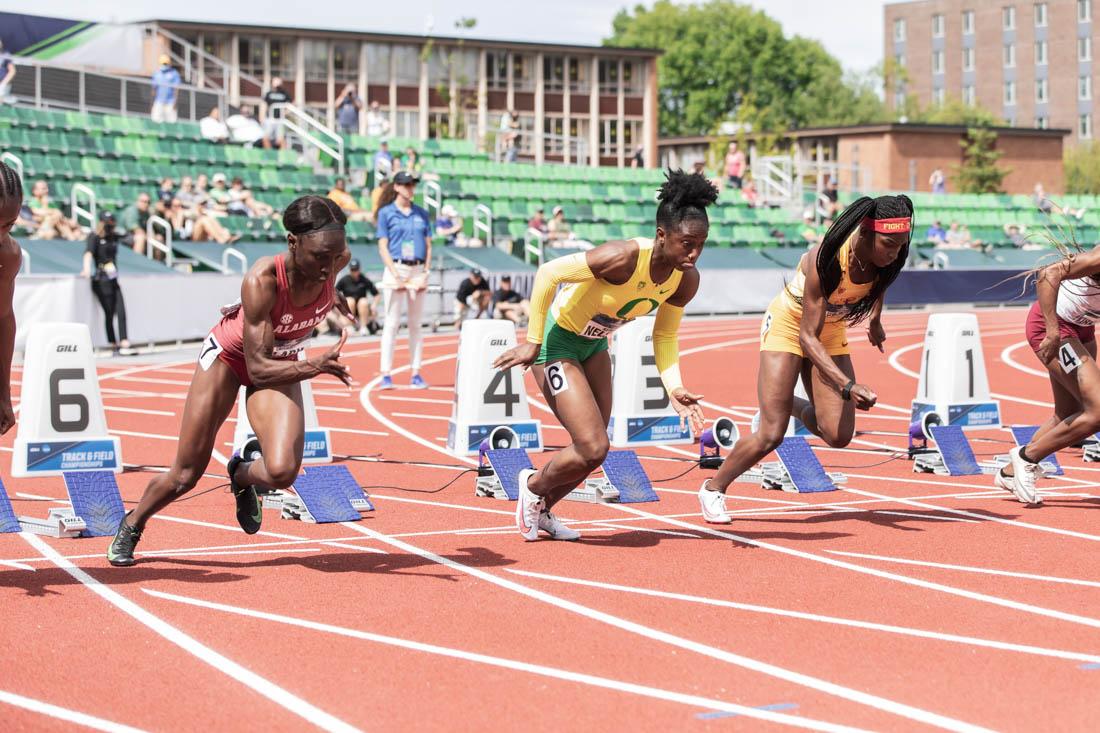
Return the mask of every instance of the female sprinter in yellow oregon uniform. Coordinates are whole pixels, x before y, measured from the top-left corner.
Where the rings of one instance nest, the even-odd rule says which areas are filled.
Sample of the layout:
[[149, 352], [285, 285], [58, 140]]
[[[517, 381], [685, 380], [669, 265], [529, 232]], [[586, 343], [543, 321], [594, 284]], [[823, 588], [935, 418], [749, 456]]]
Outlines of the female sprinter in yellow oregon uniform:
[[[728, 484], [776, 448], [782, 441], [792, 413], [831, 447], [845, 447], [854, 435], [855, 419], [854, 409], [869, 410], [878, 399], [872, 388], [855, 382], [846, 329], [870, 317], [868, 335], [870, 342], [881, 350], [886, 337], [880, 319], [885, 292], [903, 267], [908, 255], [914, 206], [906, 196], [885, 196], [874, 199], [863, 197], [852, 203], [831, 226], [821, 242], [801, 258], [794, 280], [771, 302], [762, 324], [758, 383], [759, 427], [736, 443], [713, 479], [704, 482], [698, 493], [705, 521], [724, 524], [732, 521], [723, 504]], [[794, 390], [800, 375], [810, 400], [794, 397]]]
[[[700, 276], [695, 266], [708, 235], [709, 223], [705, 208], [716, 201], [718, 190], [701, 175], [670, 170], [659, 192], [655, 238], [608, 242], [589, 251], [555, 259], [540, 266], [533, 285], [527, 341], [501, 355], [492, 365], [498, 369], [534, 365], [534, 377], [550, 408], [574, 441], [555, 455], [544, 468], [520, 472], [516, 521], [521, 534], [528, 541], [537, 539], [540, 528], [556, 540], [576, 540], [581, 534], [557, 520], [549, 510], [603, 462], [610, 447], [607, 432], [612, 400], [612, 376], [607, 337], [623, 324], [656, 311], [653, 339], [656, 364], [675, 411], [698, 431], [702, 428], [701, 396], [687, 392], [680, 380], [677, 335], [684, 308], [697, 292]], [[558, 284], [569, 283], [555, 296]]]

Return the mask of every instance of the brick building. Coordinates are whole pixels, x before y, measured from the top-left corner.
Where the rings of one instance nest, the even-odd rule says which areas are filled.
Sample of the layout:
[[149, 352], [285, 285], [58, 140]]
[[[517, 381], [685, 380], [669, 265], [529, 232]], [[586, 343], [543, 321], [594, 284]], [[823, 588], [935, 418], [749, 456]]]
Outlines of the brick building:
[[1093, 0], [998, 1], [958, 0], [925, 0], [885, 5], [884, 57], [887, 63], [904, 68], [907, 81], [895, 83], [886, 93], [887, 104], [897, 108], [910, 93], [923, 105], [941, 103], [950, 97], [981, 105], [999, 115], [1009, 127], [1070, 128], [1069, 144], [1093, 139], [1095, 132], [1092, 56], [1097, 40], [1092, 18]]

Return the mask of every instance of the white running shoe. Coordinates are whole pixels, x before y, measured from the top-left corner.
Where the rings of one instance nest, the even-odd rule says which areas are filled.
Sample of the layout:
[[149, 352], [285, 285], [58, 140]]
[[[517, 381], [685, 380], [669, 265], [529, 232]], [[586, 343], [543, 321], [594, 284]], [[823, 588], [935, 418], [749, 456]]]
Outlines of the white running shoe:
[[704, 481], [698, 493], [703, 518], [707, 523], [722, 524], [730, 524], [733, 518], [725, 510], [725, 495], [721, 492], [708, 489], [709, 479]]
[[[998, 470], [996, 485], [1011, 491], [1021, 503], [1030, 504], [1042, 504], [1042, 499], [1036, 490], [1036, 480], [1044, 476], [1044, 472], [1040, 464], [1027, 462], [1020, 455], [1021, 447], [1017, 447], [1008, 452], [1014, 473], [1014, 477], [1003, 477]], [[1003, 485], [1008, 482], [1008, 486]]]
[[523, 469], [518, 476], [519, 493], [516, 510], [516, 522], [517, 528], [526, 541], [533, 541], [537, 539], [541, 515], [545, 506], [543, 498], [531, 492], [528, 488], [528, 482], [535, 473], [535, 469]]
[[573, 541], [578, 540], [581, 536], [580, 532], [566, 525], [554, 515], [549, 509], [542, 511], [539, 516], [538, 525], [538, 529], [548, 533], [553, 540], [558, 540]]

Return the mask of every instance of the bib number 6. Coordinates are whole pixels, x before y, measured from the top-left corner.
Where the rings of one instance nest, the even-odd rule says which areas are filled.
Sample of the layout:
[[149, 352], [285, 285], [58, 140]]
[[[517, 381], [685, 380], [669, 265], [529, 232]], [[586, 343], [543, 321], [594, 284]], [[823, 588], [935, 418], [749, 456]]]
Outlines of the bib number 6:
[[547, 383], [551, 395], [556, 395], [568, 389], [568, 384], [563, 364], [560, 362], [555, 362], [547, 365], [544, 372]]

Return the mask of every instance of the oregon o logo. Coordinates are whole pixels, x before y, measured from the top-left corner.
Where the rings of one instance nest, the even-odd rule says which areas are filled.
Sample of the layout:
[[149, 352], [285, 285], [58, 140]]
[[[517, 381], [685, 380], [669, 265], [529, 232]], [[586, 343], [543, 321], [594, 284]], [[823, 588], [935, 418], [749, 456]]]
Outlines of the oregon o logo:
[[[658, 308], [659, 302], [651, 298], [637, 298], [630, 301], [620, 308], [616, 315], [618, 318], [628, 320], [648, 315]], [[644, 312], [632, 312], [636, 307], [649, 305]]]

